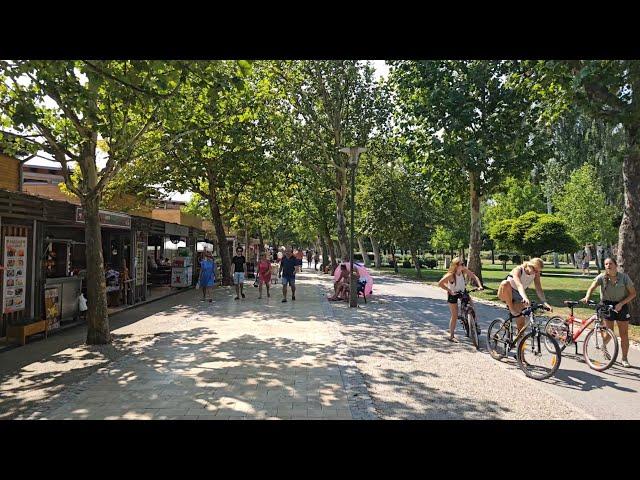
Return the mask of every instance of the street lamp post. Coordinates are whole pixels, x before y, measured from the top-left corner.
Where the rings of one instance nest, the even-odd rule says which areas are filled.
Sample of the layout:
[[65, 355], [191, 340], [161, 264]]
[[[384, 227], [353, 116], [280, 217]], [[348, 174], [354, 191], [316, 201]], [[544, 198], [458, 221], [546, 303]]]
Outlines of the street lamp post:
[[354, 244], [354, 223], [355, 201], [355, 176], [360, 154], [366, 152], [366, 148], [362, 147], [347, 147], [339, 149], [341, 152], [349, 155], [349, 164], [352, 170], [351, 187], [351, 227], [350, 250], [350, 307], [357, 307], [358, 305], [357, 285], [355, 268], [353, 256]]

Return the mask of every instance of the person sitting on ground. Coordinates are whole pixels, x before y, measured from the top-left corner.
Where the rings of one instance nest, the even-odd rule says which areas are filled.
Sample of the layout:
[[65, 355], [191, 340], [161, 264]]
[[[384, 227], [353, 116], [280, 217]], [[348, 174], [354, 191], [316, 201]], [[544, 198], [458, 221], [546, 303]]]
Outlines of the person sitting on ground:
[[546, 298], [541, 285], [540, 275], [544, 265], [543, 261], [539, 258], [534, 258], [514, 268], [501, 283], [498, 289], [498, 298], [507, 305], [511, 314], [516, 320], [518, 331], [522, 330], [525, 324], [525, 320], [522, 315], [522, 310], [531, 303], [526, 293], [526, 289], [534, 282], [538, 297], [551, 312], [553, 308], [546, 302]]
[[[448, 295], [447, 301], [449, 306], [451, 315], [449, 329], [450, 333], [448, 340], [453, 342], [457, 341], [454, 336], [458, 315], [458, 302], [466, 288], [465, 275], [474, 280], [478, 286], [480, 291], [484, 288], [479, 278], [470, 270], [465, 266], [460, 258], [457, 257], [453, 259], [447, 272], [439, 282], [438, 286], [446, 291]], [[480, 334], [480, 330], [478, 327], [478, 334]]]

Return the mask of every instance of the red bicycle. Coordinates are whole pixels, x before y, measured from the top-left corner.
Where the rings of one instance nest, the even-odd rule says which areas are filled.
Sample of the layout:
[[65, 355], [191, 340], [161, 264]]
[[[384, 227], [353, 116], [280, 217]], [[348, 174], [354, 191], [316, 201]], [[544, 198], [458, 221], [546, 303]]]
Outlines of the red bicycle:
[[[617, 338], [613, 331], [606, 326], [603, 321], [604, 314], [615, 308], [611, 305], [605, 305], [590, 301], [588, 305], [596, 308], [596, 313], [586, 320], [582, 320], [574, 316], [574, 307], [580, 303], [577, 301], [563, 301], [572, 310], [566, 320], [556, 316], [549, 319], [545, 326], [544, 331], [550, 336], [556, 339], [561, 348], [561, 352], [571, 344], [575, 344], [575, 352], [578, 356], [578, 339], [591, 324], [595, 322], [595, 326], [586, 335], [583, 345], [583, 356], [589, 367], [597, 371], [604, 371], [613, 365], [617, 358], [619, 347]], [[575, 323], [582, 324], [578, 331], [574, 331]]]

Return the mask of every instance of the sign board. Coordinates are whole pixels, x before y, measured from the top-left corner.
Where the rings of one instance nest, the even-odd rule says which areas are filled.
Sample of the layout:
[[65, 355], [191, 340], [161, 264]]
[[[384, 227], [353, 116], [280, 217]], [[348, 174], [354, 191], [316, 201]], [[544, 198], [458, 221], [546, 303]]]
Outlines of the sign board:
[[184, 237], [188, 237], [189, 233], [189, 226], [183, 226], [175, 224], [165, 223], [165, 234]]
[[10, 236], [6, 236], [4, 243], [4, 265], [5, 267], [3, 275], [3, 313], [10, 313], [25, 309], [27, 258], [27, 237]]
[[45, 305], [46, 331], [50, 331], [60, 327], [61, 308], [60, 307], [60, 291], [58, 286], [45, 287], [44, 295]]
[[145, 270], [146, 254], [147, 249], [146, 242], [146, 233], [138, 231], [136, 234], [136, 242], [135, 265], [134, 264], [135, 272], [135, 283], [138, 287], [144, 285], [145, 281], [144, 274]]
[[[127, 229], [131, 229], [131, 218], [129, 215], [101, 210], [99, 212], [99, 218], [101, 226]], [[76, 222], [81, 223], [85, 223], [85, 216], [82, 207], [76, 207]]]

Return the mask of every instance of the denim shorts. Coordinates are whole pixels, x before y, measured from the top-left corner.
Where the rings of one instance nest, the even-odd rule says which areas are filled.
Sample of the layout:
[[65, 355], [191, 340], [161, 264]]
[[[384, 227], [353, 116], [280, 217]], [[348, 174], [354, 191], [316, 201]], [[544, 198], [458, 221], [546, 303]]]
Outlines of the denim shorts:
[[512, 288], [512, 299], [513, 303], [522, 303], [523, 299], [523, 297], [522, 297], [517, 289]]
[[234, 275], [234, 284], [239, 284], [244, 283], [244, 272], [235, 272]]
[[283, 286], [286, 286], [287, 284], [293, 287], [294, 285], [295, 287], [295, 276], [285, 276], [283, 275], [281, 279], [281, 282]]

